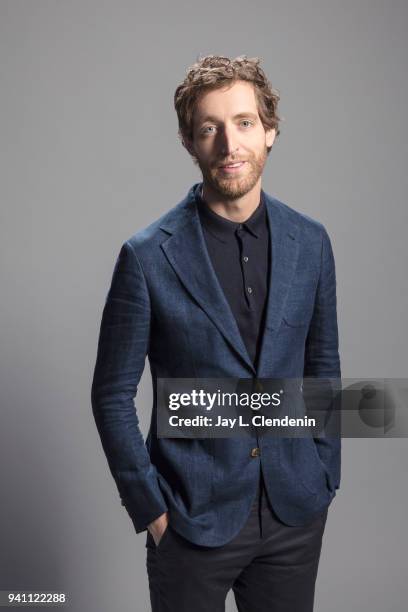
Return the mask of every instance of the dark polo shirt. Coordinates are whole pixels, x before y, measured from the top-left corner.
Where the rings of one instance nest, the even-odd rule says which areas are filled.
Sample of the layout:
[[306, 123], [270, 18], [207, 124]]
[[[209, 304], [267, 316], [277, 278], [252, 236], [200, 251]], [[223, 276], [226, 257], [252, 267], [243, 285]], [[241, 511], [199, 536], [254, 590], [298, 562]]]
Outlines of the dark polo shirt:
[[253, 364], [257, 369], [260, 346], [262, 339], [267, 298], [270, 260], [270, 234], [264, 194], [262, 189], [259, 205], [248, 219], [242, 223], [234, 222], [223, 217], [212, 211], [201, 197], [202, 182], [195, 188], [195, 198], [209, 255], [218, 279], [235, 318], [243, 340]]

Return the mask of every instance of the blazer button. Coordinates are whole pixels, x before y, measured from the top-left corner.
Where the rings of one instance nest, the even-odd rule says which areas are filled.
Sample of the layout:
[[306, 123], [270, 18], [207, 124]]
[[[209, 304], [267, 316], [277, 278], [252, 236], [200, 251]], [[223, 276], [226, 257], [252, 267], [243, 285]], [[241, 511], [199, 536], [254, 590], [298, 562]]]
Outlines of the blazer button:
[[260, 449], [258, 447], [251, 449], [251, 455], [252, 457], [256, 457], [260, 456]]

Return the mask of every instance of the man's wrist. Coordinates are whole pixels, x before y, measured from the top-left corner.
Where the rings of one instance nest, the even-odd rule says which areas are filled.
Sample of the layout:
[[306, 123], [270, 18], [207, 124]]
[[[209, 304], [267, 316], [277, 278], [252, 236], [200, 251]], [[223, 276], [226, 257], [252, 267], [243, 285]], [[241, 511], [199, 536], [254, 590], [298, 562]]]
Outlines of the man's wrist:
[[168, 515], [167, 510], [166, 512], [162, 514], [153, 521], [147, 526], [147, 529], [151, 532], [152, 530], [155, 531], [158, 529], [160, 530], [161, 525], [167, 525], [168, 519]]

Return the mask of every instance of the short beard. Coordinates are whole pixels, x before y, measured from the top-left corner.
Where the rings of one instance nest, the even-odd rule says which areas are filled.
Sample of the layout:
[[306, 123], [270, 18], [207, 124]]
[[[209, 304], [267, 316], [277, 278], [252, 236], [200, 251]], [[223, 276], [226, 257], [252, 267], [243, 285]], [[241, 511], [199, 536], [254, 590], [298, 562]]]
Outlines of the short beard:
[[197, 161], [202, 173], [204, 182], [223, 199], [232, 200], [238, 199], [242, 197], [252, 190], [262, 174], [268, 155], [267, 147], [265, 146], [264, 151], [258, 157], [246, 160], [250, 167], [249, 172], [241, 178], [230, 176], [220, 176], [219, 169], [200, 166], [198, 159]]

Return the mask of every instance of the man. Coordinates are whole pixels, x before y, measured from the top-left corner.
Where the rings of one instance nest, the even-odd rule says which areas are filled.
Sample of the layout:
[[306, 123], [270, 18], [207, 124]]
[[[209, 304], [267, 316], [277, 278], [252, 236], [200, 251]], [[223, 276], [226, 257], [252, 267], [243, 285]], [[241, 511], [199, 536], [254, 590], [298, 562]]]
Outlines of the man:
[[[202, 439], [157, 437], [157, 378], [253, 378], [340, 377], [334, 259], [326, 228], [264, 192], [260, 180], [269, 153], [279, 132], [278, 93], [272, 89], [257, 59], [206, 56], [193, 65], [174, 95], [182, 142], [202, 172], [203, 180], [190, 188], [185, 198], [154, 223], [131, 237], [120, 250], [103, 313], [92, 390], [93, 412], [113, 478], [137, 533], [147, 530], [147, 564], [152, 611], [223, 611], [227, 593], [232, 587], [239, 612], [310, 612], [313, 608], [315, 583], [328, 507], [340, 485], [340, 437], [305, 438], [261, 437], [255, 432], [247, 437]], [[148, 354], [155, 398], [146, 444], [140, 431], [133, 400]]]

